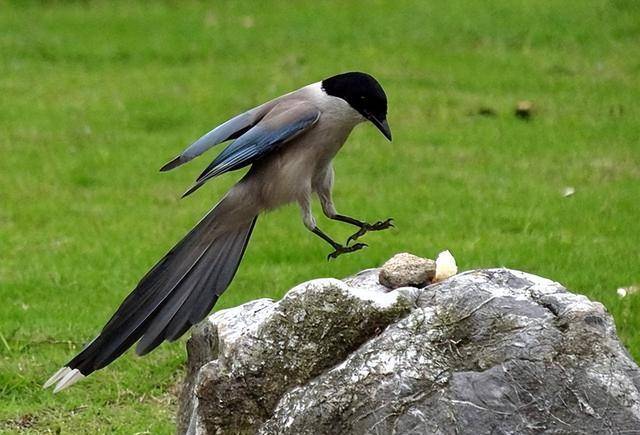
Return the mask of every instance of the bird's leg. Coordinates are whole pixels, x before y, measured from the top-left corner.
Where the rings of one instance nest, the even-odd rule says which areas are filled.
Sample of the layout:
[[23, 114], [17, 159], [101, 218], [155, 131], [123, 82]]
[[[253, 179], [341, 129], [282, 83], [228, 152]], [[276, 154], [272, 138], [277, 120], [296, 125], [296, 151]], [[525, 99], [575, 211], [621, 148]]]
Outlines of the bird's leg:
[[318, 187], [317, 191], [324, 214], [331, 219], [347, 223], [359, 227], [359, 230], [347, 239], [347, 246], [352, 241], [354, 241], [365, 234], [369, 231], [377, 231], [386, 229], [394, 226], [392, 217], [383, 221], [379, 221], [372, 224], [347, 216], [338, 213], [333, 203], [331, 191], [333, 171], [329, 171], [323, 181]]
[[311, 212], [310, 203], [308, 199], [303, 199], [299, 201], [301, 209], [304, 224], [310, 231], [318, 236], [331, 245], [334, 251], [329, 254], [327, 258], [328, 260], [337, 258], [340, 255], [346, 253], [354, 252], [368, 246], [363, 243], [359, 243], [349, 246], [345, 246], [335, 241], [318, 227], [314, 218]]
[[316, 226], [311, 231], [329, 243], [335, 250], [327, 256], [328, 260], [337, 258], [340, 255], [346, 253], [354, 252], [368, 246], [363, 243], [357, 243], [353, 245], [349, 246], [345, 246], [338, 243], [333, 240], [326, 234]]
[[359, 230], [347, 239], [347, 245], [352, 241], [356, 240], [365, 234], [369, 231], [378, 231], [394, 227], [393, 222], [393, 218], [389, 218], [383, 221], [378, 221], [372, 224], [350, 217], [338, 214], [335, 214], [331, 219], [337, 220], [343, 222], [359, 227]]

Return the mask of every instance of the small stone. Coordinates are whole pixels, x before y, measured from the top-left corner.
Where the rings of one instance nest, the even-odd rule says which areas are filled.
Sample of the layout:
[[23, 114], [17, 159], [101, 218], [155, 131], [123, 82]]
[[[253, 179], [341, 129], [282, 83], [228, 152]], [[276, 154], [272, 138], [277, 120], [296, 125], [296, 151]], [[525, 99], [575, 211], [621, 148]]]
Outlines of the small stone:
[[380, 270], [379, 275], [379, 282], [386, 287], [393, 289], [404, 287], [423, 287], [432, 282], [436, 272], [436, 265], [433, 260], [419, 257], [408, 253], [399, 253], [394, 256], [385, 263]]
[[533, 104], [531, 101], [523, 100], [525, 101], [520, 101], [518, 102], [516, 107], [515, 114], [516, 116], [522, 119], [528, 119], [532, 116], [533, 110]]
[[565, 197], [569, 197], [574, 195], [575, 193], [575, 188], [571, 186], [566, 186], [562, 191], [562, 196]]
[[458, 271], [457, 266], [455, 259], [450, 252], [447, 250], [440, 253], [436, 259], [436, 271], [435, 275], [434, 282], [439, 282], [457, 274]]
[[630, 285], [632, 286], [618, 288], [617, 291], [618, 296], [621, 298], [637, 293], [640, 291], [640, 285]]

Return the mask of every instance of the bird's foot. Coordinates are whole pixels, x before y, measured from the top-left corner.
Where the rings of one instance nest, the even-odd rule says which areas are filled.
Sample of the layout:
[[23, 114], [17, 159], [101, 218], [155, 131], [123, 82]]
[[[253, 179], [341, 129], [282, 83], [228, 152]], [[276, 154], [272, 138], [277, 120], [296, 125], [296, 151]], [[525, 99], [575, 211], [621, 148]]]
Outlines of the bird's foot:
[[369, 246], [363, 243], [357, 243], [350, 246], [345, 246], [339, 245], [336, 247], [334, 252], [330, 253], [327, 257], [328, 260], [334, 259], [338, 257], [338, 256], [342, 254], [354, 252]]
[[356, 240], [365, 234], [370, 231], [378, 231], [394, 227], [393, 222], [393, 218], [389, 218], [384, 221], [379, 221], [373, 224], [364, 223], [357, 232], [350, 236], [347, 240], [347, 246], [352, 241]]

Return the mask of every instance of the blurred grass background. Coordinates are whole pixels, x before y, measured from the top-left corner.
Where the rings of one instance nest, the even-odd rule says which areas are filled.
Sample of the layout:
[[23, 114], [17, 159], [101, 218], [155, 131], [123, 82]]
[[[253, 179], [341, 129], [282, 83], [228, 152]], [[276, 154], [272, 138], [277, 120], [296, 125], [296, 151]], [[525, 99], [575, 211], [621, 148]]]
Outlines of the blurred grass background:
[[[400, 250], [431, 257], [450, 248], [462, 269], [505, 266], [546, 276], [604, 303], [616, 319], [620, 335], [635, 358], [640, 358], [640, 295], [618, 299], [615, 288], [640, 283], [640, 109], [640, 6], [636, 0], [592, 0], [565, 2], [539, 0], [433, 1], [170, 2], [0, 2], [0, 396], [0, 433], [173, 433], [176, 391], [185, 358], [184, 341], [166, 345], [142, 359], [129, 354], [63, 394], [54, 396], [39, 386], [96, 334], [134, 284], [210, 207], [241, 174], [226, 175], [183, 201], [179, 196], [215, 153], [166, 175], [157, 169], [201, 134], [236, 113], [295, 88], [348, 69], [373, 73], [388, 91], [394, 142], [389, 144], [370, 126], [358, 127], [336, 161], [336, 201], [340, 211], [370, 220], [394, 216], [398, 229], [365, 236], [370, 248], [327, 263], [328, 246], [305, 230], [294, 206], [261, 217], [237, 277], [216, 308], [226, 308], [260, 296], [277, 298], [296, 283], [316, 277], [343, 276], [378, 265]], [[519, 100], [532, 100], [536, 112], [528, 122], [512, 114]], [[342, 240], [353, 229], [321, 218], [321, 227]], [[569, 185], [576, 194], [566, 198], [560, 192]]]

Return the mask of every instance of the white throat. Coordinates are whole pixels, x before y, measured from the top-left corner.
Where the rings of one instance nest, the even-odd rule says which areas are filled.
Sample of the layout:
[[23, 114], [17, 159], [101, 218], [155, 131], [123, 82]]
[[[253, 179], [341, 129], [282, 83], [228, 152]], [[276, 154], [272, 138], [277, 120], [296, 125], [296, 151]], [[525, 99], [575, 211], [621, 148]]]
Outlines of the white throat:
[[321, 82], [316, 82], [303, 88], [306, 92], [311, 102], [321, 110], [323, 118], [335, 119], [336, 121], [349, 122], [354, 125], [366, 121], [364, 117], [349, 105], [346, 101], [341, 98], [329, 95], [322, 89]]

